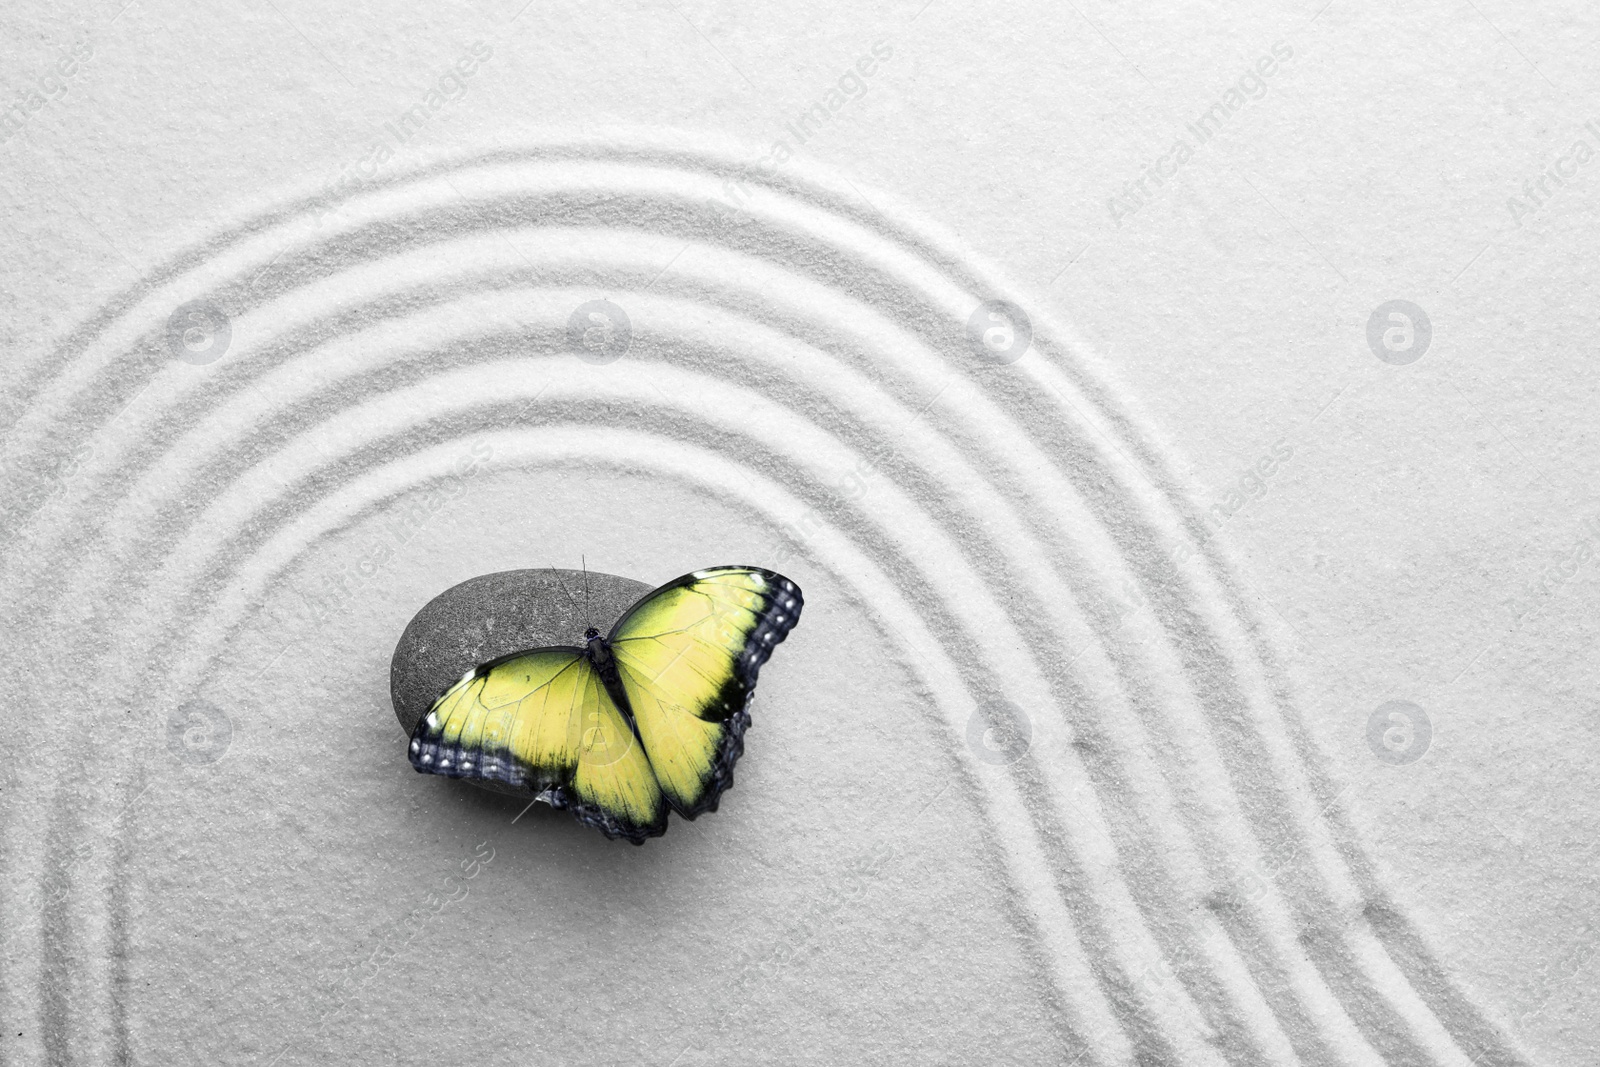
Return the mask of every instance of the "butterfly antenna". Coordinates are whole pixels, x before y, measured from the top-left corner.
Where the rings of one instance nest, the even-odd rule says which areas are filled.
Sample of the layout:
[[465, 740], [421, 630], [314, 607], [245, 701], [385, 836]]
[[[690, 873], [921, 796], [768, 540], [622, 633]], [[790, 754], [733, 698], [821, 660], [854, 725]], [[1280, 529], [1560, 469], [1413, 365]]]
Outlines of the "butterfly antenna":
[[570, 603], [576, 603], [575, 598], [572, 597], [569, 588], [566, 586], [564, 578], [558, 570], [552, 565], [547, 569], [551, 570], [552, 574], [557, 577], [559, 585], [563, 593], [568, 599]]
[[587, 582], [586, 556], [581, 556], [584, 580], [585, 604], [587, 608], [589, 603], [589, 590]]

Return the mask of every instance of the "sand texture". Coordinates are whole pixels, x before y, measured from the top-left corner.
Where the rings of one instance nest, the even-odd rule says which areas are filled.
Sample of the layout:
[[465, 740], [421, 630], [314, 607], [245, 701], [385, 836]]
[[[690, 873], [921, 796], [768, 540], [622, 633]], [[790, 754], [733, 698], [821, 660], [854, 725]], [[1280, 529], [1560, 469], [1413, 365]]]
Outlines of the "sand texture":
[[[1596, 1063], [1596, 574], [1593, 316], [1600, 134], [1584, 110], [1600, 16], [1589, 10], [1250, 4], [828, 7], [478, 5], [51, 6], [29, 0], [0, 12], [0, 43], [18, 105], [0, 143], [8, 256], [0, 268], [0, 605], [6, 758], [0, 762], [0, 1064], [989, 1063], [1499, 1067]], [[413, 772], [404, 727], [479, 658], [604, 630], [641, 592], [690, 570], [729, 562], [775, 568], [804, 588], [804, 620], [763, 669], [736, 784], [716, 811], [635, 848], [525, 799]]]

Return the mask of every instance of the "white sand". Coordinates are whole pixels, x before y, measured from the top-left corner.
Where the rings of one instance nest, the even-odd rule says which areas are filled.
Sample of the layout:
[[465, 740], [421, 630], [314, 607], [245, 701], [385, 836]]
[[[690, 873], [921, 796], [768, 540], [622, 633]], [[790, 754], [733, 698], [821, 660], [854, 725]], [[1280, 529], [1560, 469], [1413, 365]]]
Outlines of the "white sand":
[[[1591, 236], [1600, 134], [1584, 127], [1596, 16], [1494, 7], [1389, 12], [1369, 5], [962, 8], [608, 8], [510, 4], [341, 11], [284, 3], [207, 10], [20, 3], [0, 15], [8, 87], [22, 104], [0, 149], [7, 239], [0, 577], [9, 750], [0, 781], [0, 1063], [644, 1062], [651, 1063], [1031, 1062], [1495, 1065], [1594, 1062], [1595, 563]], [[718, 562], [774, 565], [805, 588], [805, 621], [764, 670], [747, 752], [721, 811], [634, 849], [538, 807], [415, 775], [389, 703], [389, 654], [412, 613], [452, 583], [494, 571], [579, 564], [653, 583]], [[1421, 306], [1432, 328], [1380, 314], [1393, 299]]]

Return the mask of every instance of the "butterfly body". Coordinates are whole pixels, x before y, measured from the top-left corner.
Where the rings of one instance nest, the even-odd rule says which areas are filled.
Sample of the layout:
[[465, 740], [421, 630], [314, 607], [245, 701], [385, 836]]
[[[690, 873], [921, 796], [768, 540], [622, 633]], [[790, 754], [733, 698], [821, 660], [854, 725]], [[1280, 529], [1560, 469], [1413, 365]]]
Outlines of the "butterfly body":
[[607, 637], [591, 626], [581, 646], [553, 646], [514, 653], [475, 667], [441, 695], [413, 730], [408, 754], [418, 772], [498, 782], [521, 789], [613, 837], [638, 843], [665, 832], [668, 809], [690, 819], [717, 806], [721, 793], [730, 787], [749, 723], [748, 705], [760, 667], [797, 622], [803, 602], [799, 588], [786, 577], [760, 568], [720, 567], [690, 573], [647, 594], [623, 615]]
[[631, 718], [631, 708], [608, 643], [596, 628], [590, 627], [585, 635], [584, 655], [599, 676], [613, 702]]

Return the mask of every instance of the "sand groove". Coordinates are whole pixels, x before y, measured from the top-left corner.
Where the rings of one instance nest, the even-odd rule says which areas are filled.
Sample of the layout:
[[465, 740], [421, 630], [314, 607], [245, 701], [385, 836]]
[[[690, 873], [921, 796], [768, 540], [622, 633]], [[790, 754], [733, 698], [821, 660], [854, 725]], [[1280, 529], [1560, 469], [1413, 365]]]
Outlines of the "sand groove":
[[[1089, 1063], [1515, 1064], [1525, 1062], [1468, 1003], [1388, 899], [1344, 819], [1267, 636], [1214, 540], [1179, 567], [1170, 548], [1198, 533], [1153, 431], [1139, 424], [1064, 325], [1031, 307], [1032, 351], [1010, 366], [985, 362], [968, 344], [967, 320], [984, 299], [1018, 298], [958, 245], [897, 207], [881, 211], [819, 176], [772, 181], [722, 157], [572, 144], [470, 159], [393, 179], [339, 205], [304, 199], [244, 222], [179, 257], [70, 335], [25, 380], [4, 429], [8, 490], [0, 584], [16, 636], [86, 667], [84, 691], [62, 695], [44, 675], [9, 678], [20, 706], [57, 709], [0, 800], [4, 863], [33, 877], [4, 887], [9, 912], [42, 895], [42, 925], [10, 931], [16, 963], [0, 974], [0, 1011], [73, 1036], [56, 1059], [128, 1057], [127, 960], [139, 910], [126, 873], [141, 862], [140, 809], [157, 713], [176, 695], [206, 690], [216, 663], [280, 578], [324, 538], [446, 474], [469, 440], [487, 439], [507, 456], [585, 473], [641, 469], [719, 494], [774, 531], [812, 511], [816, 530], [795, 550], [816, 567], [848, 578], [859, 608], [938, 701], [925, 718], [1007, 860], [1011, 913], [1061, 1014], [1063, 1057]], [[599, 293], [627, 309], [635, 332], [626, 362], [573, 376], [567, 335], [570, 310]], [[1003, 768], [974, 761], [963, 739], [975, 705], [999, 695], [1028, 709], [1034, 733], [1029, 755]], [[226, 310], [232, 333], [227, 355], [200, 369], [173, 358], [166, 331], [172, 308], [195, 299]], [[760, 191], [734, 221], [707, 205], [730, 175]], [[876, 480], [859, 498], [839, 493], [840, 472], [867, 469]], [[40, 841], [27, 824], [42, 805], [54, 829]], [[1146, 603], [1130, 615], [1117, 609], [1129, 587]]]

